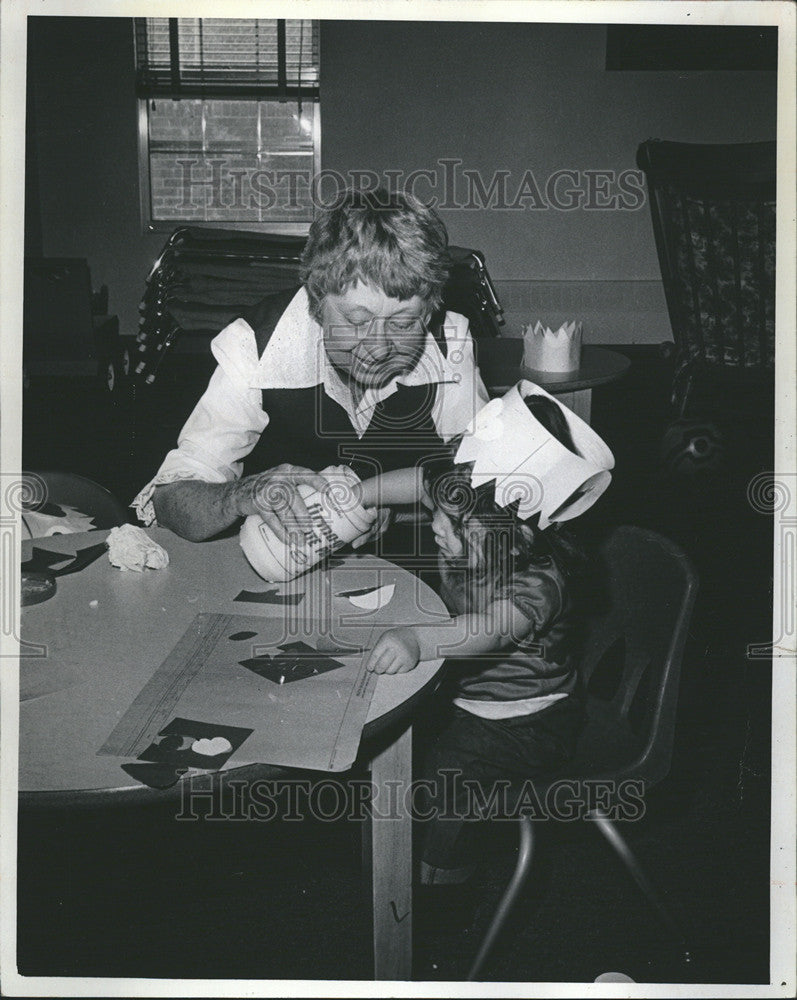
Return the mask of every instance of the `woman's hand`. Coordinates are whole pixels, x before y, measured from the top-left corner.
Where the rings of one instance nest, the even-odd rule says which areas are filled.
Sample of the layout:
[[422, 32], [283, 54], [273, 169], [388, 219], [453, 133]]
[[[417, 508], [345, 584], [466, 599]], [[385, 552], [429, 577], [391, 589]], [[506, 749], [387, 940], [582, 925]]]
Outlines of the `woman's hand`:
[[392, 674], [408, 672], [416, 667], [420, 659], [420, 646], [414, 630], [410, 626], [391, 629], [383, 634], [374, 647], [366, 664], [366, 669], [381, 674]]
[[256, 514], [270, 527], [281, 541], [290, 543], [292, 535], [303, 534], [312, 523], [298, 486], [304, 484], [320, 492], [328, 487], [328, 480], [321, 474], [299, 466], [283, 464], [263, 473], [247, 477], [232, 485], [234, 492], [233, 502], [238, 515], [245, 516]]

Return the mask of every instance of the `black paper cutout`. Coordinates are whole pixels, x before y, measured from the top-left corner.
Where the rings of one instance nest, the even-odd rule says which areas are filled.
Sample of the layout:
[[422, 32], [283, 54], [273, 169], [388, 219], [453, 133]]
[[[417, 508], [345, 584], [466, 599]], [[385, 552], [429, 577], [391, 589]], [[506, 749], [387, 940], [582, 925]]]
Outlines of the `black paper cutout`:
[[[107, 550], [104, 542], [78, 550], [74, 555], [67, 553], [59, 553], [33, 546], [31, 557], [22, 564], [24, 569], [34, 571], [48, 570], [55, 577], [69, 575], [86, 568]], [[55, 565], [67, 562], [69, 564], [59, 569], [52, 569]]]
[[238, 662], [246, 668], [278, 685], [301, 680], [343, 667], [343, 664], [303, 642], [297, 641], [278, 647], [284, 652], [277, 656], [265, 654]]
[[278, 594], [276, 589], [263, 592], [251, 592], [243, 589], [234, 599], [234, 601], [250, 603], [272, 604], [285, 605], [297, 605], [304, 597], [304, 593], [282, 595]]
[[375, 592], [385, 586], [383, 583], [378, 585], [347, 591], [340, 592], [335, 596], [348, 598], [351, 597], [364, 596]]
[[121, 765], [122, 769], [136, 780], [145, 785], [157, 789], [167, 789], [174, 786], [190, 769], [183, 767], [176, 767], [171, 764], [147, 763], [126, 763]]
[[57, 577], [73, 574], [85, 568], [101, 556], [107, 549], [106, 544], [103, 542], [96, 545], [84, 548], [78, 551], [75, 555], [75, 560], [61, 569], [53, 570], [53, 575]]

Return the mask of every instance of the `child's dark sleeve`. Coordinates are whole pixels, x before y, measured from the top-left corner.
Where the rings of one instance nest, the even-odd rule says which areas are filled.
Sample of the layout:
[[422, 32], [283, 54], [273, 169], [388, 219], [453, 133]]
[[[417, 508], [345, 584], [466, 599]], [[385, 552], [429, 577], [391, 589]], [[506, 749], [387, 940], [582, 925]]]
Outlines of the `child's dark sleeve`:
[[440, 578], [440, 594], [450, 614], [457, 615], [465, 613], [468, 608], [467, 596], [465, 592], [465, 573], [461, 568], [454, 569], [449, 565], [442, 553], [438, 553], [438, 567]]
[[549, 568], [532, 567], [520, 573], [515, 574], [496, 596], [499, 600], [510, 600], [520, 612], [532, 622], [531, 634], [538, 636], [545, 634], [563, 613], [566, 601], [565, 583], [554, 566]]

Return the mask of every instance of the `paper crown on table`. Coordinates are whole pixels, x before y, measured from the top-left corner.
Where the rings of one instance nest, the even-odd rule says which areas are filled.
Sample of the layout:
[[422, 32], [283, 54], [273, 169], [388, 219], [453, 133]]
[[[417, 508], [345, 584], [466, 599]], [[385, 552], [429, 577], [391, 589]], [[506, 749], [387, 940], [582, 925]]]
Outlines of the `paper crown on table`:
[[522, 327], [524, 342], [523, 366], [534, 370], [561, 373], [577, 370], [580, 366], [582, 339], [582, 324], [575, 321], [566, 322], [555, 331], [543, 326], [539, 320], [533, 325], [527, 324]]
[[[502, 397], [492, 400], [480, 410], [464, 434], [455, 457], [455, 463], [472, 463], [471, 484], [474, 488], [491, 481], [495, 481], [495, 502], [503, 508], [518, 501], [517, 515], [523, 521], [539, 513], [539, 528], [544, 531], [549, 525], [574, 518], [592, 506], [610, 484], [614, 458], [609, 448], [591, 427], [542, 388], [527, 380], [522, 380]], [[526, 398], [535, 395], [549, 399], [562, 411], [578, 455], [562, 444], [532, 415], [525, 402]]]

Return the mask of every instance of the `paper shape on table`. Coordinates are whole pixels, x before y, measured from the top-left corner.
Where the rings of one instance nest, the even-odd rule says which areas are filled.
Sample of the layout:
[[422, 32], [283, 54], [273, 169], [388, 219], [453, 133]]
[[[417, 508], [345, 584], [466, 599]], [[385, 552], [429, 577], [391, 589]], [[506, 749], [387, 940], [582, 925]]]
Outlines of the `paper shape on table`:
[[[84, 569], [102, 555], [105, 550], [105, 542], [79, 549], [74, 555], [70, 553], [59, 553], [40, 548], [34, 546], [30, 558], [22, 564], [24, 569], [38, 572], [46, 570], [56, 577], [69, 575]], [[56, 567], [62, 563], [68, 564], [57, 569]]]
[[278, 647], [280, 650], [289, 655], [306, 656], [316, 656], [318, 651], [316, 647], [312, 646], [303, 641], [293, 641], [286, 643], [280, 643]]
[[167, 789], [174, 786], [180, 779], [206, 772], [203, 770], [170, 764], [148, 763], [124, 763], [122, 769], [136, 780], [143, 784], [156, 789]]
[[[49, 501], [45, 501], [42, 505], [37, 505], [30, 510], [34, 510], [39, 514], [52, 517], [65, 517], [66, 515], [65, 509], [58, 505]], [[26, 509], [25, 514], [27, 515], [30, 511]]]
[[[149, 746], [137, 756], [139, 760], [170, 764], [181, 767], [197, 767], [204, 770], [214, 770], [223, 766], [232, 754], [252, 734], [252, 729], [221, 724], [214, 724], [178, 717], [160, 730]], [[213, 748], [218, 751], [210, 755], [196, 750], [196, 745], [200, 740], [223, 740]]]
[[379, 585], [371, 586], [339, 592], [336, 596], [349, 598], [354, 597], [367, 595], [372, 593], [379, 589]]
[[217, 756], [223, 754], [231, 754], [233, 750], [233, 746], [227, 738], [223, 736], [217, 736], [210, 738], [202, 738], [195, 741], [191, 746], [191, 751], [204, 757], [213, 756]]
[[304, 593], [296, 593], [283, 595], [279, 595], [276, 588], [271, 590], [260, 592], [254, 592], [243, 590], [233, 599], [238, 602], [267, 604], [284, 605], [297, 605], [304, 597]]
[[[283, 616], [199, 614], [123, 715], [98, 753], [130, 758], [142, 753], [173, 716], [192, 719], [207, 713], [253, 731], [230, 763], [260, 763], [327, 771], [345, 771], [355, 760], [377, 677], [366, 669], [362, 652], [351, 653], [351, 647], [368, 650], [389, 625], [343, 623], [339, 614], [332, 623], [295, 614], [290, 607]], [[329, 667], [302, 683], [278, 683], [242, 662], [241, 647], [229, 641], [230, 633], [252, 630], [258, 638], [252, 638], [252, 661], [266, 655], [288, 661], [295, 671], [309, 662], [316, 667], [323, 660]], [[327, 651], [333, 646], [347, 651], [334, 661]], [[221, 726], [215, 732], [198, 734], [203, 736], [228, 735]], [[262, 660], [254, 666], [269, 669]], [[207, 758], [197, 765], [207, 769]]]
[[92, 530], [96, 527], [93, 518], [72, 507], [46, 502], [33, 508], [24, 509], [21, 514], [23, 538], [41, 538], [64, 534], [80, 533]]
[[281, 655], [266, 654], [239, 661], [241, 665], [276, 684], [280, 685], [306, 679], [323, 674], [329, 671], [342, 668], [343, 664], [304, 642], [298, 641], [278, 646], [281, 651]]
[[31, 555], [28, 559], [23, 561], [22, 566], [27, 570], [38, 572], [45, 570], [50, 570], [52, 567], [62, 563], [70, 562], [76, 557], [71, 553], [61, 553], [34, 546], [32, 549]]
[[346, 597], [354, 606], [371, 611], [377, 610], [387, 605], [392, 599], [395, 589], [395, 584], [391, 584], [338, 593], [338, 597]]
[[99, 543], [99, 544], [81, 549], [76, 552], [74, 560], [63, 568], [52, 570], [54, 576], [59, 577], [69, 575], [77, 572], [85, 568], [96, 560], [105, 552], [106, 548], [105, 543]]

